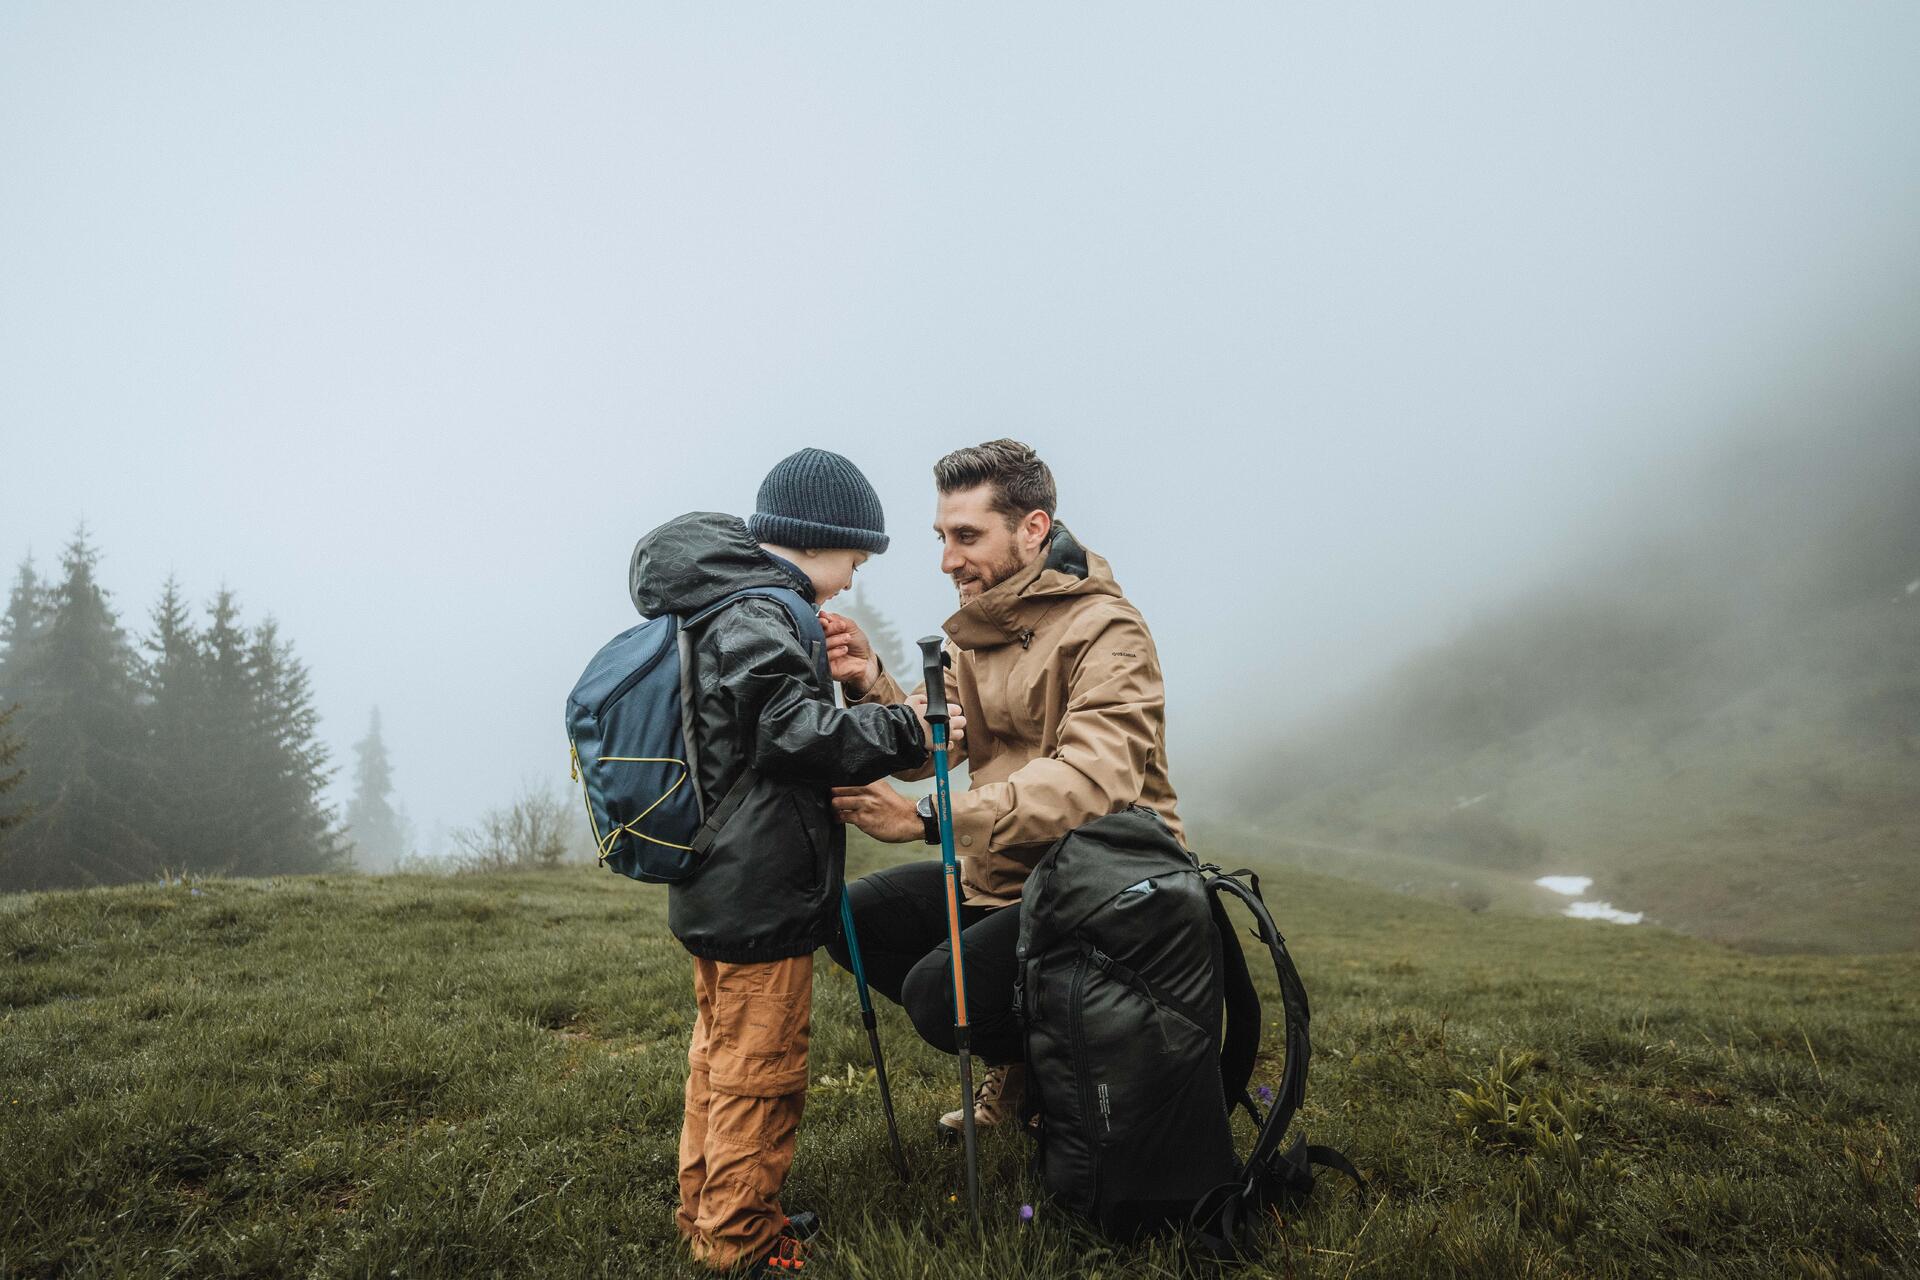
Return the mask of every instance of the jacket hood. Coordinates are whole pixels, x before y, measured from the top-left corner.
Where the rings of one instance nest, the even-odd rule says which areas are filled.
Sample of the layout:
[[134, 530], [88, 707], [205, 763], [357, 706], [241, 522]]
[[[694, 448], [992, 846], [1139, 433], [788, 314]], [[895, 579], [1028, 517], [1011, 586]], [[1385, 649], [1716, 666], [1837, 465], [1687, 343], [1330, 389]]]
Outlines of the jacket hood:
[[689, 614], [729, 594], [750, 587], [772, 586], [793, 589], [811, 603], [814, 599], [813, 586], [803, 573], [764, 551], [749, 533], [743, 520], [730, 514], [695, 512], [676, 517], [641, 538], [632, 552], [629, 580], [631, 598], [641, 615], [650, 618], [668, 613]]
[[1045, 555], [1013, 577], [993, 587], [965, 605], [945, 622], [943, 630], [961, 648], [975, 649], [1013, 642], [1030, 633], [1037, 621], [1064, 598], [1083, 596], [1118, 596], [1122, 593], [1106, 559], [1085, 549], [1063, 524], [1056, 523]]

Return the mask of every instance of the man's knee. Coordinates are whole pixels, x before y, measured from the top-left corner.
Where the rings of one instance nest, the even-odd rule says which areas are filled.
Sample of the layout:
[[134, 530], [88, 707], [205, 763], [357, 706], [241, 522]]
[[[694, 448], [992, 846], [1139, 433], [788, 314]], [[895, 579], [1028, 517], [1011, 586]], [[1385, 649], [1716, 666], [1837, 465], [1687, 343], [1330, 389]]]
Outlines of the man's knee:
[[901, 1002], [920, 1036], [930, 1045], [945, 1052], [955, 1052], [954, 1017], [951, 968], [946, 959], [948, 952], [944, 947], [926, 957], [909, 972], [903, 985]]
[[[846, 884], [847, 902], [854, 920], [855, 944], [859, 947], [872, 988], [898, 1001], [900, 983], [908, 969], [945, 935], [939, 879], [928, 883], [918, 864], [904, 864], [869, 874]], [[843, 969], [852, 971], [851, 948], [843, 933], [827, 944], [830, 958]]]

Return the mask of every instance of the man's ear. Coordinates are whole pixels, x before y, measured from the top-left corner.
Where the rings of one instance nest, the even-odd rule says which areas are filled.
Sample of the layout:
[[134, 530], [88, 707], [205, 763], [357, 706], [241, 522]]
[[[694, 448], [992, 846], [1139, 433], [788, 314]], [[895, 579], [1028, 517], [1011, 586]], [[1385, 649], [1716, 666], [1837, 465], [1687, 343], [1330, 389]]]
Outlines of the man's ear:
[[1051, 533], [1052, 519], [1045, 511], [1036, 509], [1025, 516], [1021, 524], [1022, 542], [1026, 555], [1030, 558], [1046, 540]]

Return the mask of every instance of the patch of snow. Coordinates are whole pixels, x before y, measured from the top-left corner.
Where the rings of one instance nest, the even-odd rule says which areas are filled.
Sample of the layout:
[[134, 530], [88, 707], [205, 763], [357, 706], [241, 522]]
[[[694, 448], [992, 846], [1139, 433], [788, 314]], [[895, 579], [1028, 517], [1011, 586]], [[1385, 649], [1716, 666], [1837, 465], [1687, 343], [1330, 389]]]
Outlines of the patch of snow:
[[1920, 593], [1920, 579], [1916, 579], [1905, 586], [1905, 595], [1911, 596]]
[[1641, 923], [1644, 913], [1623, 911], [1612, 906], [1611, 902], [1579, 901], [1569, 905], [1562, 914], [1571, 918], [1603, 920], [1626, 925]]
[[1491, 793], [1484, 793], [1470, 798], [1457, 798], [1455, 810], [1463, 810], [1475, 806], [1488, 799]]
[[1566, 896], [1575, 896], [1586, 892], [1593, 885], [1593, 878], [1588, 876], [1570, 876], [1551, 875], [1538, 878], [1533, 882], [1538, 886]]

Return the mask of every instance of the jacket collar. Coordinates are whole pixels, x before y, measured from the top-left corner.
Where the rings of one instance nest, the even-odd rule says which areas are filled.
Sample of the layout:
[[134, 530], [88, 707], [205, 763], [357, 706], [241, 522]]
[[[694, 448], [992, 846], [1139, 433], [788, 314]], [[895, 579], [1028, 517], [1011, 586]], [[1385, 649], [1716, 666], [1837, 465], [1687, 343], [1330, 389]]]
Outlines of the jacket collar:
[[800, 567], [787, 559], [761, 547], [760, 553], [791, 580], [790, 586], [807, 602], [817, 604], [813, 582]]

